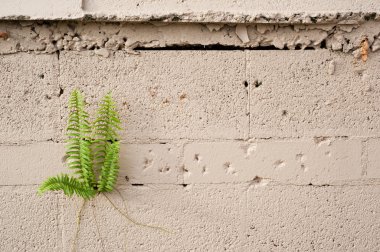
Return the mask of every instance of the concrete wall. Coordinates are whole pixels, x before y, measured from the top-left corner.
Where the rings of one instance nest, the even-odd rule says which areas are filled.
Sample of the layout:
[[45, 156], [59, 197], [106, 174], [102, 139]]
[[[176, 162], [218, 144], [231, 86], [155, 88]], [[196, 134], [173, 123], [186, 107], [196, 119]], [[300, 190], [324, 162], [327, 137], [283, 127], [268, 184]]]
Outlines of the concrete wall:
[[240, 23], [254, 22], [267, 23], [307, 23], [356, 22], [362, 20], [380, 20], [380, 0], [363, 1], [353, 0], [335, 0], [333, 5], [330, 0], [291, 0], [285, 1], [269, 0], [265, 1], [255, 0], [210, 0], [206, 1], [198, 0], [168, 0], [164, 2], [159, 0], [66, 0], [58, 4], [48, 0], [17, 0], [2, 0], [2, 7], [0, 11], [0, 18], [12, 20], [97, 20], [143, 22], [151, 21], [172, 22], [192, 22], [213, 23], [217, 22]]
[[[37, 186], [47, 177], [65, 171], [64, 145], [68, 95], [72, 89], [79, 88], [85, 92], [90, 111], [94, 111], [101, 96], [111, 89], [117, 102], [123, 120], [121, 166], [117, 190], [109, 196], [119, 208], [127, 210], [130, 216], [140, 222], [170, 229], [169, 233], [134, 225], [121, 216], [102, 195], [86, 204], [77, 246], [80, 251], [380, 251], [380, 52], [380, 26], [376, 20], [344, 24], [293, 25], [227, 24], [156, 24], [1, 21], [0, 31], [7, 35], [0, 39], [0, 73], [1, 81], [0, 110], [0, 245], [1, 251], [72, 251], [77, 211], [82, 201], [75, 198], [69, 199], [60, 193], [48, 193], [40, 197], [36, 195]], [[362, 62], [363, 40], [368, 44], [368, 60]]]

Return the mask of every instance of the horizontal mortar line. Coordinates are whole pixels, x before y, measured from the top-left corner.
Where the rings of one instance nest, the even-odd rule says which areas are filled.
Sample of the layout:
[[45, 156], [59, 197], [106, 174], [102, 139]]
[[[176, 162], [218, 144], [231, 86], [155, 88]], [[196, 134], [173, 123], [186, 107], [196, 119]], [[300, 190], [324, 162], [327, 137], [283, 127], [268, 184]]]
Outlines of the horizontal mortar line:
[[[283, 48], [284, 49], [276, 48], [272, 48], [271, 46], [265, 47], [247, 47], [230, 45], [226, 45], [225, 48], [206, 48], [209, 46], [214, 46], [212, 45], [201, 45], [201, 47], [206, 47], [205, 49], [195, 47], [183, 48], [179, 45], [178, 46], [156, 47], [139, 47], [134, 49], [135, 52], [142, 53], [145, 51], [281, 51], [302, 51], [317, 50], [313, 48], [295, 49], [291, 49]], [[78, 51], [72, 50], [63, 50], [51, 52], [30, 50], [24, 50], [26, 51], [6, 52], [2, 52], [0, 55], [11, 55], [19, 53], [28, 53], [28, 54], [32, 53], [36, 55], [39, 55], [43, 54], [48, 55], [52, 55], [58, 52], [73, 52], [78, 53]], [[110, 50], [110, 52], [122, 52], [129, 55], [134, 55], [122, 49], [117, 50]], [[96, 49], [86, 49], [79, 52], [81, 53], [90, 52]], [[325, 50], [331, 51], [330, 49], [322, 48], [318, 48], [318, 50]], [[333, 51], [336, 52], [343, 52], [341, 51]], [[351, 52], [346, 53], [352, 53]]]
[[[206, 139], [208, 138], [202, 139], [203, 138], [195, 139], [186, 138], [180, 139], [173, 139], [151, 140], [141, 140], [143, 141], [133, 140], [130, 141], [126, 140], [120, 140], [121, 145], [122, 144], [176, 144], [203, 143], [233, 142], [250, 142], [254, 143], [256, 141], [291, 141], [295, 140], [297, 141], [312, 140], [315, 138], [323, 137], [341, 140], [376, 140], [380, 139], [380, 136], [356, 136], [338, 135], [334, 136], [328, 135], [315, 135], [317, 136], [299, 137], [269, 137], [251, 138], [243, 139], [239, 138], [235, 139], [222, 139], [224, 138]], [[66, 144], [66, 142], [59, 140], [55, 141], [47, 140], [41, 140], [39, 141], [11, 142], [0, 143], [0, 147], [3, 146], [24, 146], [41, 143], [49, 143]]]
[[[284, 186], [317, 187], [337, 187], [350, 186], [354, 187], [361, 186], [380, 186], [380, 179], [355, 180], [349, 181], [335, 181], [327, 183], [305, 184], [299, 183], [301, 184], [295, 183], [286, 183], [268, 178], [261, 178], [267, 181], [269, 183], [261, 187], [270, 186], [268, 187], [275, 186]], [[252, 180], [249, 181], [233, 182], [212, 182], [204, 183], [200, 182], [190, 183], [146, 183], [142, 182], [136, 183], [121, 184], [117, 184], [117, 186], [126, 187], [133, 187], [154, 186], [182, 186], [187, 185], [185, 186], [196, 185], [244, 185], [248, 186], [257, 184], [259, 186], [260, 182], [256, 183]], [[38, 186], [42, 184], [0, 184], [0, 187], [22, 186], [26, 187], [31, 186]]]

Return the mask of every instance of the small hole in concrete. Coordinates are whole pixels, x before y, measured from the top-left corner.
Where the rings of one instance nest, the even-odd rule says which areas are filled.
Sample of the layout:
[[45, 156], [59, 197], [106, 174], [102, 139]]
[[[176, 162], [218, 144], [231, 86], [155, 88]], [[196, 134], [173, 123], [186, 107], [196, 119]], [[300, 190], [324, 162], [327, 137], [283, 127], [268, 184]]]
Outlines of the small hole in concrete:
[[62, 94], [63, 96], [64, 91], [60, 86], [60, 88], [58, 96], [59, 98]]
[[326, 40], [323, 40], [320, 44], [320, 48], [323, 49], [327, 49], [326, 44]]
[[37, 76], [41, 79], [44, 79], [44, 74], [40, 74]]
[[260, 87], [262, 84], [263, 83], [259, 81], [255, 81], [255, 84], [254, 84], [256, 88]]
[[287, 110], [282, 110], [282, 116], [286, 116], [288, 114]]
[[136, 183], [130, 185], [134, 186], [144, 186], [144, 184]]
[[125, 180], [128, 182], [129, 181], [129, 177], [127, 176], [125, 176]]
[[249, 86], [247, 85], [249, 85], [247, 81], [244, 81], [243, 83], [246, 88]]
[[181, 99], [179, 100], [183, 100], [187, 98], [187, 95], [185, 94], [181, 94], [179, 98]]

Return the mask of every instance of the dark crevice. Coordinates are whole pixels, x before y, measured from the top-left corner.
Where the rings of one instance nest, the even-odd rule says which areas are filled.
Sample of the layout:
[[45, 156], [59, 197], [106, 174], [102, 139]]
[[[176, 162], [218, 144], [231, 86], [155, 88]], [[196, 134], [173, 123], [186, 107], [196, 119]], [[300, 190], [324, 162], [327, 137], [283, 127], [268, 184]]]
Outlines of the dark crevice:
[[[286, 46], [282, 49], [276, 47], [272, 45], [270, 46], [247, 47], [243, 46], [225, 45], [218, 44], [206, 45], [197, 44], [194, 44], [190, 45], [171, 45], [163, 47], [146, 47], [140, 46], [135, 48], [134, 50], [139, 51], [162, 51], [179, 50], [183, 51], [190, 50], [202, 50], [211, 51], [215, 50], [219, 51], [238, 50], [244, 51], [242, 50], [288, 50], [290, 49]], [[302, 46], [296, 46], [295, 50], [314, 50], [316, 49], [312, 47], [307, 47], [303, 49], [300, 47]]]
[[134, 186], [144, 186], [144, 184], [134, 183], [130, 185]]
[[148, 51], [152, 50], [157, 51], [176, 50], [244, 50], [249, 49], [240, 46], [222, 45], [218, 44], [212, 45], [208, 45], [195, 44], [191, 45], [173, 45], [162, 47], [153, 48], [149, 47], [150, 48], [142, 47], [137, 47], [133, 50]]
[[59, 92], [58, 97], [62, 96], [64, 92], [64, 89], [60, 87], [60, 88]]
[[327, 49], [326, 44], [326, 40], [322, 40], [320, 44], [320, 48], [323, 49]]
[[257, 88], [261, 86], [263, 84], [261, 83], [263, 82], [259, 81], [256, 80], [254, 84], [255, 87]]

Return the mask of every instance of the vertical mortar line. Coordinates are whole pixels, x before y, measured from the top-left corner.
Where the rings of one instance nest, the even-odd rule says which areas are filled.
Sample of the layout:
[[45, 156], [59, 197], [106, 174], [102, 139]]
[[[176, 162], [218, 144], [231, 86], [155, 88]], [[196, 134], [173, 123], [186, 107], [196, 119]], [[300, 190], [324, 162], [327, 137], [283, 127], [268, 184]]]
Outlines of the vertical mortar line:
[[248, 140], [251, 136], [251, 110], [250, 112], [251, 102], [250, 100], [251, 96], [251, 80], [250, 75], [248, 72], [248, 50], [244, 50], [245, 58], [245, 70], [244, 75], [245, 73], [245, 79], [248, 83], [247, 92], [247, 99], [248, 99], [247, 103], [248, 123]]
[[361, 175], [362, 177], [366, 177], [367, 173], [368, 165], [368, 144], [369, 138], [365, 138], [365, 139], [361, 141], [361, 166], [362, 170]]
[[[62, 121], [63, 117], [62, 108], [62, 99], [60, 95], [58, 98], [59, 99], [58, 104], [59, 102], [59, 117], [60, 115], [59, 122], [59, 128], [61, 131], [59, 135], [59, 138], [61, 138], [63, 133], [63, 126]], [[58, 72], [57, 77], [57, 81], [58, 87], [64, 89], [61, 87], [60, 78], [61, 71], [60, 64], [60, 53], [58, 50], [56, 54], [57, 56]]]
[[[248, 129], [248, 135], [245, 139], [249, 139], [251, 135], [250, 128], [251, 120], [250, 105], [250, 101], [251, 81], [249, 77], [250, 77], [248, 73], [248, 50], [244, 50], [244, 75], [245, 80], [248, 84], [247, 89], [247, 104], [246, 113], [248, 113], [248, 125], [247, 123]], [[249, 226], [248, 221], [247, 223], [248, 217], [248, 207], [249, 187], [249, 183], [248, 186], [247, 191], [246, 189], [244, 193], [245, 199], [245, 203], [243, 208], [242, 221], [242, 234], [241, 232], [243, 244], [242, 245], [244, 248], [244, 244], [248, 244], [248, 238], [246, 234], [247, 231]]]
[[[61, 196], [57, 195], [57, 239], [59, 243], [58, 246], [61, 250], [64, 250], [64, 237], [63, 228], [64, 226], [61, 220], [61, 215], [63, 211], [62, 210], [60, 206], [60, 197]], [[59, 127], [60, 131], [59, 138], [61, 138], [62, 136], [63, 131], [62, 118], [62, 98], [58, 96], [59, 112]], [[62, 88], [60, 82], [60, 75], [61, 71], [60, 66], [60, 53], [59, 51], [56, 53], [57, 57], [57, 61], [58, 67], [57, 65], [58, 70], [57, 77], [57, 83], [59, 88]]]
[[184, 179], [185, 174], [184, 169], [185, 165], [185, 161], [184, 152], [185, 146], [187, 143], [187, 141], [180, 143], [181, 145], [180, 149], [179, 162], [179, 178], [177, 182], [177, 183], [182, 184], [186, 183], [185, 182], [185, 177]]
[[249, 239], [245, 233], [249, 230], [249, 225], [247, 221], [248, 219], [249, 214], [248, 211], [248, 206], [249, 188], [249, 183], [248, 185], [248, 189], [246, 190], [245, 191], [245, 209], [243, 209], [243, 234], [242, 232], [244, 244], [248, 244]]
[[62, 237], [62, 233], [60, 229], [60, 215], [59, 200], [59, 196], [57, 193], [56, 198], [56, 223], [57, 241], [57, 245], [58, 249], [62, 251], [63, 250], [63, 246], [62, 244], [63, 242]]

